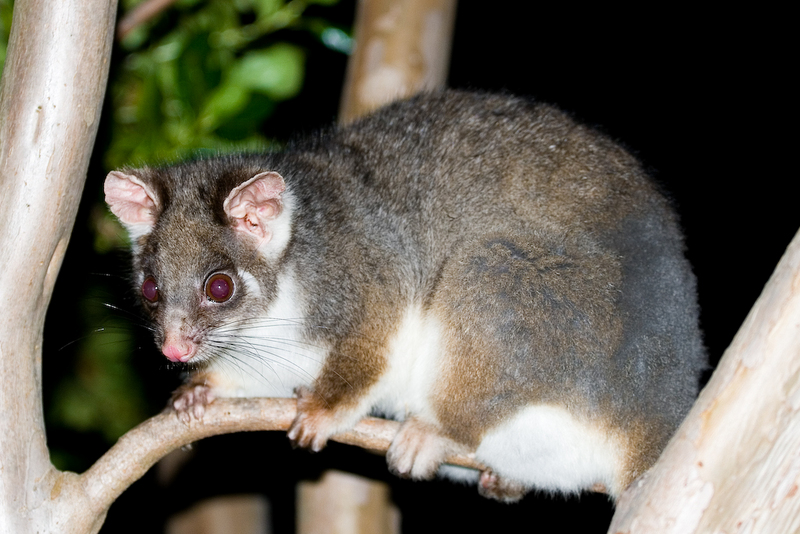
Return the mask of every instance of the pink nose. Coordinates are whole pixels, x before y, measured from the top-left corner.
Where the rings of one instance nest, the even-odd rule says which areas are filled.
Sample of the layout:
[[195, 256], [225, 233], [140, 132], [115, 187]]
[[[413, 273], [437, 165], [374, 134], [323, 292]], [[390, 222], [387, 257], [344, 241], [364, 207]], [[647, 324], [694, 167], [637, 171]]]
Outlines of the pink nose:
[[194, 344], [189, 341], [170, 342], [169, 339], [162, 347], [162, 352], [170, 361], [177, 362], [185, 362], [189, 360], [194, 356], [195, 350]]

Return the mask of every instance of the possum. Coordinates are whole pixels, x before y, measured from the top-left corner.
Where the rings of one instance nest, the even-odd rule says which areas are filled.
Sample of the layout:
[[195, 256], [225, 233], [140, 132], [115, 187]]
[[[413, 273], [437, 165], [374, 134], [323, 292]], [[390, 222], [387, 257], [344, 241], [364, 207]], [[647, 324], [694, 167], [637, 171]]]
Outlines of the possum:
[[[136, 288], [155, 327], [155, 341], [167, 359], [187, 366], [189, 376], [172, 401], [181, 417], [202, 417], [204, 405], [220, 397], [297, 397], [297, 415], [287, 434], [294, 444], [317, 451], [369, 413], [403, 422], [386, 455], [390, 470], [402, 476], [425, 480], [438, 474], [473, 481], [484, 496], [512, 502], [533, 490], [570, 494], [602, 486], [614, 499], [655, 461], [692, 404], [706, 359], [698, 323], [696, 285], [674, 209], [638, 161], [619, 144], [552, 106], [508, 96], [443, 90], [394, 103], [352, 124], [305, 137], [276, 152], [214, 156], [168, 166], [112, 171], [105, 181], [106, 202], [131, 235]], [[487, 470], [470, 474], [442, 464], [455, 453], [472, 454]]]

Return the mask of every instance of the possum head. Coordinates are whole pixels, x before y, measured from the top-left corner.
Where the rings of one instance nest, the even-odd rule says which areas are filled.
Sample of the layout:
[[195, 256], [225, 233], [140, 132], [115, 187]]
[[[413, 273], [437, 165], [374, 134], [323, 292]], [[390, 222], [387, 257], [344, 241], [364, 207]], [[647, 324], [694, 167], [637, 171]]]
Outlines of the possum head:
[[145, 308], [154, 321], [156, 342], [169, 361], [202, 363], [226, 345], [219, 333], [252, 317], [262, 316], [276, 291], [277, 266], [288, 244], [291, 231], [291, 197], [280, 173], [245, 166], [217, 169], [203, 161], [171, 168], [113, 171], [107, 176], [104, 187], [107, 204], [129, 232], [134, 254], [135, 284]]

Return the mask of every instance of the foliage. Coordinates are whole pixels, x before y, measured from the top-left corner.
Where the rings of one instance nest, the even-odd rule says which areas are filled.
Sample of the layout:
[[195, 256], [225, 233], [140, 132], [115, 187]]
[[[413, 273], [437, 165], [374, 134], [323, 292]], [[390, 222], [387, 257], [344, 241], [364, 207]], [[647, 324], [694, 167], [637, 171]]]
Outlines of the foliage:
[[[203, 150], [253, 149], [266, 146], [270, 142], [259, 134], [259, 128], [278, 103], [297, 95], [303, 83], [305, 51], [296, 44], [280, 38], [280, 30], [291, 28], [311, 32], [330, 47], [331, 40], [325, 36], [341, 31], [322, 20], [304, 17], [303, 13], [309, 4], [330, 4], [332, 0], [234, 0], [181, 0], [171, 11], [152, 23], [139, 27], [123, 40], [122, 47], [128, 51], [111, 86], [114, 114], [111, 141], [105, 160], [109, 168], [175, 158]], [[346, 48], [348, 40], [340, 40]]]

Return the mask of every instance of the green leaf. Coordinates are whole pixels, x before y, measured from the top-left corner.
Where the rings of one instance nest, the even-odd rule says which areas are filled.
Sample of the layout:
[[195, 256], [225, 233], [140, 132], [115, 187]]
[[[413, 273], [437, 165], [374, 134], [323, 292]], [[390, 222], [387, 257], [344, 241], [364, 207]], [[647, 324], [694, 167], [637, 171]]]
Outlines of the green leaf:
[[[248, 52], [232, 66], [221, 85], [213, 91], [207, 100], [200, 115], [199, 129], [204, 132], [213, 131], [224, 122], [242, 112], [250, 103], [253, 93], [261, 94], [274, 101], [284, 100], [294, 96], [301, 90], [304, 72], [304, 52], [298, 47], [284, 43], [280, 43], [265, 49]], [[266, 107], [264, 111], [271, 111], [271, 107]]]
[[231, 82], [226, 82], [211, 93], [202, 110], [199, 122], [200, 129], [205, 132], [212, 131], [226, 119], [234, 115], [243, 109], [247, 104], [250, 98], [250, 91], [246, 88]]
[[281, 0], [253, 0], [254, 10], [259, 18], [264, 17], [269, 17], [275, 14], [285, 3]]
[[305, 55], [299, 47], [284, 43], [278, 43], [266, 49], [248, 52], [242, 58], [230, 71], [228, 83], [240, 86], [265, 95], [275, 100], [284, 100], [295, 96], [301, 89], [303, 80]]
[[257, 132], [266, 118], [272, 114], [277, 103], [265, 96], [258, 93], [252, 93], [246, 106], [239, 112], [223, 122], [215, 132], [220, 137], [231, 141], [244, 142], [253, 136], [253, 132]]

